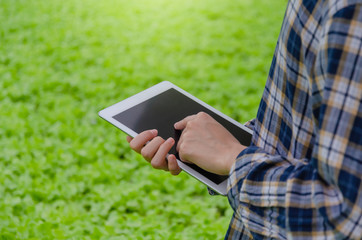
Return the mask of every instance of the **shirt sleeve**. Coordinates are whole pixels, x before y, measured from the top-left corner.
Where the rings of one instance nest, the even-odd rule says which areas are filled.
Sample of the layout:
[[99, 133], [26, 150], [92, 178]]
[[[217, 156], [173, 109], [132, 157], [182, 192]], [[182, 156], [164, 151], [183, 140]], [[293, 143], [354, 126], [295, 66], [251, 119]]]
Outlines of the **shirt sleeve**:
[[[315, 143], [311, 159], [295, 159], [277, 155], [272, 155], [257, 146], [253, 145], [241, 152], [230, 173], [228, 199], [234, 210], [234, 216], [231, 222], [240, 222], [256, 236], [281, 239], [287, 238], [306, 239], [318, 238], [337, 239], [361, 239], [362, 233], [362, 110], [361, 102], [362, 90], [362, 5], [354, 5], [340, 10], [326, 23], [327, 29], [321, 44], [319, 65], [321, 73], [319, 83], [323, 83], [323, 92], [317, 120], [318, 126]], [[241, 234], [230, 225], [227, 238], [234, 239], [231, 233]]]
[[254, 131], [254, 128], [256, 119], [254, 119], [256, 118], [252, 119], [246, 122], [244, 125], [245, 126], [251, 130]]

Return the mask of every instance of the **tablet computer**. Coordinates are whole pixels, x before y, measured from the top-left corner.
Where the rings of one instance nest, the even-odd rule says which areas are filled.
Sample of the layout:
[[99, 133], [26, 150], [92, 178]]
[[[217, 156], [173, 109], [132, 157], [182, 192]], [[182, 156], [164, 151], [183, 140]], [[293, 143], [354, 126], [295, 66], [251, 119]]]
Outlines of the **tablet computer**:
[[[100, 111], [98, 115], [127, 134], [133, 137], [146, 130], [153, 129], [157, 129], [160, 136], [165, 139], [172, 137], [177, 141], [181, 134], [173, 128], [175, 123], [190, 115], [196, 114], [200, 112], [206, 112], [233, 134], [236, 139], [243, 145], [249, 146], [251, 141], [252, 131], [248, 128], [229, 117], [173, 84], [169, 82], [165, 81], [151, 87], [139, 93]], [[227, 195], [227, 182], [228, 176], [223, 176], [211, 173], [204, 170], [193, 164], [186, 163], [176, 159], [181, 169], [205, 184], [218, 193], [222, 195]], [[176, 143], [169, 153], [177, 155]]]

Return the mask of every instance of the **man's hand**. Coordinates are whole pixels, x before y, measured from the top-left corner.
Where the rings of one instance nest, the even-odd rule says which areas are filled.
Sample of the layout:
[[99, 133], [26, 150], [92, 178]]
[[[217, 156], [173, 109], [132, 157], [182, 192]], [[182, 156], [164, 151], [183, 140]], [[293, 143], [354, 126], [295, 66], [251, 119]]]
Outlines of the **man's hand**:
[[152, 167], [156, 169], [161, 169], [166, 171], [170, 171], [170, 173], [174, 175], [178, 175], [181, 171], [177, 163], [176, 158], [173, 154], [167, 155], [170, 150], [175, 143], [175, 141], [172, 137], [166, 140], [156, 135], [158, 134], [157, 130], [148, 130], [141, 133], [134, 138], [127, 136], [127, 140], [130, 144], [131, 148], [142, 155], [144, 159], [151, 163]]
[[174, 126], [176, 130], [183, 130], [179, 141], [176, 148], [182, 161], [193, 162], [195, 164], [207, 171], [221, 175], [228, 175], [231, 168], [238, 154], [247, 147], [240, 144], [238, 140], [220, 124], [209, 115], [203, 112], [201, 112], [196, 115], [189, 116], [175, 124]]

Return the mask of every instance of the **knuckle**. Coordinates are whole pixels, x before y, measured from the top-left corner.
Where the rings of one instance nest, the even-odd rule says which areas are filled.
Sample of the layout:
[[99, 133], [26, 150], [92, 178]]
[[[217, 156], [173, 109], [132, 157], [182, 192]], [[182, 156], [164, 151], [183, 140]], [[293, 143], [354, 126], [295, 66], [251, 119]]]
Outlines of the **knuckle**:
[[162, 169], [162, 165], [160, 161], [152, 160], [151, 162], [151, 166], [156, 169]]
[[189, 129], [192, 129], [196, 127], [196, 123], [195, 120], [191, 120], [193, 121], [189, 121], [186, 126], [188, 130]]
[[152, 157], [149, 151], [148, 151], [144, 148], [142, 148], [141, 151], [141, 155], [146, 159], [151, 159]]
[[198, 113], [197, 116], [201, 117], [206, 113], [202, 111]]
[[179, 153], [180, 153], [184, 151], [184, 142], [182, 142], [178, 145]]
[[134, 150], [138, 147], [137, 146], [135, 142], [133, 141], [131, 141], [130, 144], [130, 148]]
[[200, 112], [196, 115], [200, 118], [204, 118], [208, 116], [207, 113], [203, 112]]
[[184, 162], [187, 162], [187, 155], [184, 153], [179, 153], [180, 160]]
[[181, 158], [185, 158], [187, 155], [187, 147], [186, 149], [187, 145], [185, 144], [181, 144], [179, 150], [179, 154]]
[[169, 147], [170, 146], [168, 142], [166, 142], [166, 141], [162, 143], [159, 149], [163, 152], [164, 152], [165, 150], [166, 152]]
[[164, 141], [164, 139], [162, 137], [158, 136], [157, 135], [154, 139], [155, 141], [163, 143]]
[[182, 144], [183, 147], [184, 146], [188, 140], [189, 138], [190, 140], [190, 133], [191, 132], [187, 131], [182, 135], [183, 140], [180, 144], [180, 148]]

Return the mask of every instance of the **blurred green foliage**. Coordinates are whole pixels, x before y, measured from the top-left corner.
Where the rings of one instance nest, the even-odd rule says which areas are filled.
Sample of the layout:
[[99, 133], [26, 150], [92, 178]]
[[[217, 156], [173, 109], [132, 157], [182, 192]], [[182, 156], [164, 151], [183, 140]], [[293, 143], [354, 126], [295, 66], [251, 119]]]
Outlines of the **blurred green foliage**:
[[222, 239], [227, 229], [232, 212], [225, 197], [210, 197], [204, 185], [183, 173], [176, 177], [162, 171], [154, 170], [127, 147], [124, 134], [97, 116], [98, 111], [161, 81], [168, 80], [239, 121], [244, 122], [255, 116], [272, 57], [286, 4], [286, 0], [222, 0], [173, 0], [134, 1], [124, 0], [50, 0], [1, 0], [0, 5], [0, 91], [0, 239]]

